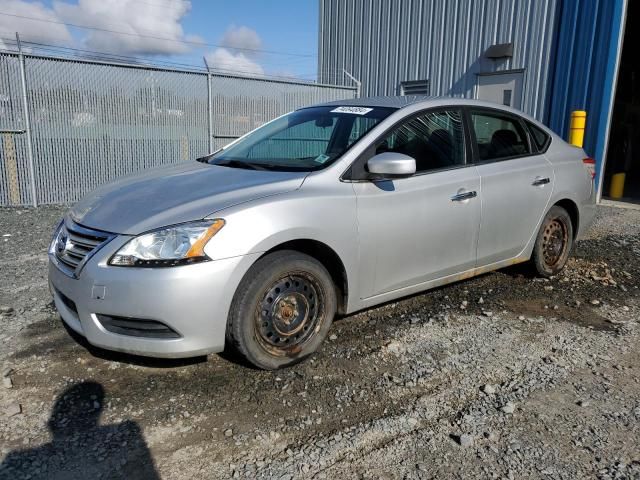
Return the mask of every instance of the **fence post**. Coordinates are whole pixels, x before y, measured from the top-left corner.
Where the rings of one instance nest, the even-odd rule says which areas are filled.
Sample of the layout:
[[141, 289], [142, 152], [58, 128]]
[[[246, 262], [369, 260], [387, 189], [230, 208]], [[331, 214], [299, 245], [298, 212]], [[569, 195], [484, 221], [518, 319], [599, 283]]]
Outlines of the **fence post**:
[[38, 207], [38, 201], [36, 197], [36, 177], [35, 170], [33, 167], [33, 144], [31, 140], [31, 122], [29, 118], [29, 103], [27, 100], [27, 75], [25, 71], [24, 58], [22, 51], [22, 45], [20, 42], [20, 36], [16, 31], [16, 41], [18, 45], [18, 58], [20, 62], [20, 80], [22, 84], [22, 107], [24, 110], [24, 128], [27, 135], [27, 155], [29, 163], [29, 175], [31, 182], [31, 199], [34, 207]]
[[207, 70], [207, 87], [208, 109], [207, 107], [208, 115], [207, 123], [208, 129], [208, 141], [209, 153], [213, 153], [213, 138], [212, 134], [213, 122], [212, 94], [212, 78], [209, 66], [207, 62], [206, 57], [202, 57], [204, 62]]
[[361, 96], [361, 87], [362, 83], [352, 75], [345, 69], [343, 69], [343, 73], [356, 84], [356, 98], [360, 98]]

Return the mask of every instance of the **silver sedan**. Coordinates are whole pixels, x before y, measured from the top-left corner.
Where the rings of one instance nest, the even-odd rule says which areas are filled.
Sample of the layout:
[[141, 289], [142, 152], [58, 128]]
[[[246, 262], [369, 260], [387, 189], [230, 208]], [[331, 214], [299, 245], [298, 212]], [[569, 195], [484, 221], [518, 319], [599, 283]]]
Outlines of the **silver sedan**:
[[544, 126], [520, 112], [494, 104], [448, 98], [396, 97], [347, 100], [303, 108], [273, 120], [200, 161], [150, 171], [100, 188], [72, 207], [56, 229], [49, 252], [49, 281], [56, 306], [66, 324], [98, 347], [147, 356], [188, 357], [234, 348], [255, 366], [269, 370], [287, 366], [306, 358], [320, 347], [336, 314], [342, 315], [512, 264], [529, 261], [540, 276], [554, 276], [564, 267], [575, 240], [586, 231], [595, 213], [594, 164], [581, 149], [569, 145]]

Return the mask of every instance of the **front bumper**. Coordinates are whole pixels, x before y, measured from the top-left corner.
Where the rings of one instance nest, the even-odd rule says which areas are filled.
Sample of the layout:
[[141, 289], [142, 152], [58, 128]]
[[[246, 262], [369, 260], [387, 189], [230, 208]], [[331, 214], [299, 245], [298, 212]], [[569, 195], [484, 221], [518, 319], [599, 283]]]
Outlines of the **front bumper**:
[[[116, 351], [146, 356], [172, 358], [188, 357], [223, 351], [225, 343], [225, 329], [230, 305], [236, 289], [245, 272], [260, 254], [254, 254], [176, 267], [156, 268], [115, 267], [107, 265], [107, 261], [130, 237], [117, 237], [102, 248], [86, 263], [75, 279], [69, 276], [57, 268], [55, 259], [49, 258], [49, 283], [56, 307], [65, 323], [95, 346]], [[97, 315], [143, 319], [161, 322], [179, 334], [178, 338], [152, 338], [116, 333], [106, 330]]]

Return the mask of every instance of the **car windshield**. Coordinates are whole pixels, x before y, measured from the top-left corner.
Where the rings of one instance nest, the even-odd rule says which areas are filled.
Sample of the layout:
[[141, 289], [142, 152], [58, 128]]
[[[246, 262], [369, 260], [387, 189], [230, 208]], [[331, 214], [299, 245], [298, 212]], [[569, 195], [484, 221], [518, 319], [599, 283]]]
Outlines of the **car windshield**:
[[206, 161], [211, 164], [230, 167], [263, 170], [306, 171], [322, 169], [337, 159], [378, 123], [395, 110], [391, 108], [341, 106], [307, 108], [295, 111], [266, 124], [234, 143], [211, 155]]

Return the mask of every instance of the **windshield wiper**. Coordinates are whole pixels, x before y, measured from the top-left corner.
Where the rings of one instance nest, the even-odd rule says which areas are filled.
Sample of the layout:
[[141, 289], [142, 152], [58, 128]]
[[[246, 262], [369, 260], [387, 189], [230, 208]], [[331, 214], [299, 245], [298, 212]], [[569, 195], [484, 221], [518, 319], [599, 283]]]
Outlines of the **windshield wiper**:
[[227, 167], [236, 168], [240, 168], [252, 170], [267, 170], [264, 166], [260, 164], [236, 160], [225, 160], [218, 162], [212, 164], [214, 165], [223, 166]]

